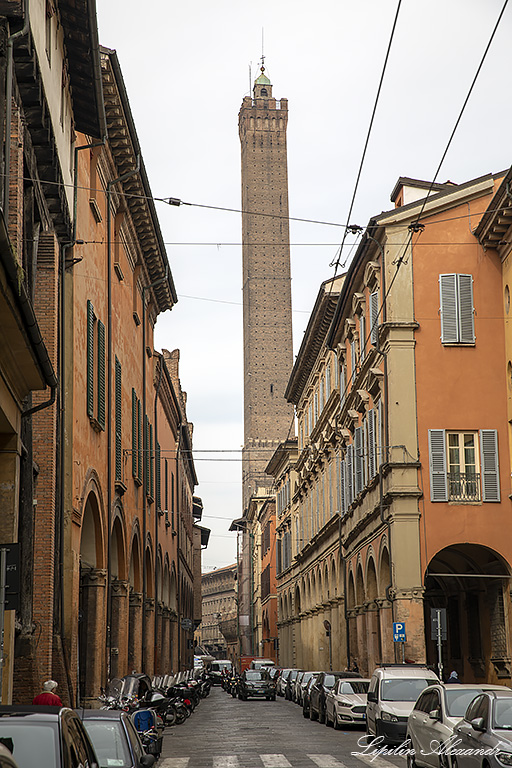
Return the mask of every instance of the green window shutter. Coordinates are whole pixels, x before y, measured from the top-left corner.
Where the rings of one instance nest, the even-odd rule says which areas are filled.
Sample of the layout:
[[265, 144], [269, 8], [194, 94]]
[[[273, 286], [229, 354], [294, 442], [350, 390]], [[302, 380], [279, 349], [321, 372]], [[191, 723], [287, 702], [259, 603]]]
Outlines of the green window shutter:
[[155, 480], [156, 502], [157, 510], [160, 511], [161, 509], [161, 451], [160, 446], [158, 442], [156, 442], [155, 451]]
[[97, 359], [98, 365], [98, 376], [97, 385], [98, 389], [97, 412], [97, 420], [103, 430], [105, 427], [105, 327], [102, 322], [98, 320], [97, 322], [98, 340], [98, 355]]
[[149, 420], [146, 414], [144, 417], [144, 487], [146, 494], [149, 494], [149, 480], [150, 462], [149, 439]]
[[138, 476], [138, 399], [134, 388], [132, 388], [132, 475], [134, 478]]
[[149, 493], [152, 499], [154, 497], [154, 462], [153, 439], [153, 426], [149, 423]]
[[117, 357], [115, 357], [115, 480], [122, 481], [122, 374], [121, 365]]
[[497, 430], [480, 430], [481, 465], [482, 487], [482, 499], [486, 502], [500, 502], [499, 466], [498, 461], [498, 439]]
[[139, 482], [142, 482], [143, 460], [142, 437], [142, 407], [139, 399], [137, 402], [137, 419], [138, 423], [137, 428], [137, 475]]
[[87, 413], [90, 418], [94, 418], [94, 332], [95, 318], [93, 306], [89, 299], [87, 302]]
[[433, 429], [428, 431], [430, 473], [431, 501], [435, 502], [444, 501], [448, 501], [448, 489], [445, 430], [439, 429]]

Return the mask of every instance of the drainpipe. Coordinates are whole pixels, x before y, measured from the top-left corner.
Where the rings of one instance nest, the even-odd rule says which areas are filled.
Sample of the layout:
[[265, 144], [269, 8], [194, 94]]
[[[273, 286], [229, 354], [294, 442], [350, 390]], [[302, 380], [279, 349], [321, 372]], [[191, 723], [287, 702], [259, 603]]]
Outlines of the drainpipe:
[[108, 348], [107, 353], [107, 405], [106, 409], [107, 421], [107, 519], [108, 523], [107, 534], [107, 594], [106, 605], [107, 625], [106, 629], [107, 679], [110, 679], [111, 657], [111, 620], [112, 616], [111, 589], [111, 538], [112, 516], [112, 433], [112, 357], [113, 345], [112, 322], [112, 261], [111, 254], [112, 246], [111, 201], [112, 187], [118, 183], [123, 182], [140, 171], [140, 155], [137, 155], [136, 165], [134, 169], [112, 180], [107, 183], [106, 198], [107, 233], [107, 306], [108, 310], [107, 329]]
[[4, 175], [3, 202], [5, 220], [8, 224], [9, 208], [10, 165], [11, 145], [12, 109], [13, 78], [14, 72], [14, 53], [13, 48], [15, 40], [28, 34], [30, 26], [29, 5], [29, 0], [24, 0], [23, 4], [24, 20], [23, 28], [8, 37], [6, 56], [7, 60], [6, 69], [6, 117], [5, 140]]

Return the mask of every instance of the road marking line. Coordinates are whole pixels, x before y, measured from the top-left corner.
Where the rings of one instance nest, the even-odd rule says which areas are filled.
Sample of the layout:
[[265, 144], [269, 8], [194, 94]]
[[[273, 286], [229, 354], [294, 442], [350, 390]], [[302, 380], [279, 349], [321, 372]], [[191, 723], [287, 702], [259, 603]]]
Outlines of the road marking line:
[[182, 758], [168, 758], [164, 759], [162, 763], [160, 763], [159, 768], [187, 768], [190, 760], [189, 756]]
[[283, 754], [260, 754], [260, 757], [265, 767], [266, 768], [292, 768], [290, 763]]
[[339, 761], [331, 755], [324, 755], [320, 754], [318, 755], [308, 754], [307, 756], [320, 768], [345, 768], [344, 764]]
[[213, 759], [213, 768], [238, 768], [239, 764], [238, 757], [235, 755], [227, 755], [223, 756], [215, 756]]
[[[359, 760], [363, 762], [369, 766], [375, 768], [396, 768], [395, 764], [394, 764], [387, 760], [377, 755], [372, 757], [371, 753], [367, 755], [353, 755]], [[396, 757], [404, 757], [400, 755], [396, 755]]]

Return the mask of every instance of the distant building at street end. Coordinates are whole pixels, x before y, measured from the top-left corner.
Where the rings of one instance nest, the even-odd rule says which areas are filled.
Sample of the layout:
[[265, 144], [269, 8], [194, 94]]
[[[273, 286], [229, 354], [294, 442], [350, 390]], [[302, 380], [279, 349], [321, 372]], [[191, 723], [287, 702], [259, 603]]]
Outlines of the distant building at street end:
[[202, 607], [202, 620], [196, 630], [194, 638], [196, 645], [201, 646], [205, 652], [216, 658], [235, 658], [233, 645], [237, 637], [237, 565], [233, 564], [202, 574], [201, 581]]

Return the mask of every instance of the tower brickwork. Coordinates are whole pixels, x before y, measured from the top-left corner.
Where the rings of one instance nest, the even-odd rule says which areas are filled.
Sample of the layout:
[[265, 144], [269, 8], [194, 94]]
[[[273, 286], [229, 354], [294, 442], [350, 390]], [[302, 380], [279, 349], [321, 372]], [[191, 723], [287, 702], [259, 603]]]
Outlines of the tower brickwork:
[[271, 483], [264, 470], [275, 449], [288, 436], [293, 423], [293, 408], [285, 399], [284, 395], [293, 363], [289, 226], [288, 219], [288, 186], [286, 134], [288, 114], [288, 99], [275, 100], [272, 95], [272, 85], [263, 72], [254, 83], [253, 97], [244, 97], [239, 115], [239, 132], [241, 144], [242, 188], [243, 289], [244, 381], [243, 505], [247, 508], [250, 497]]

